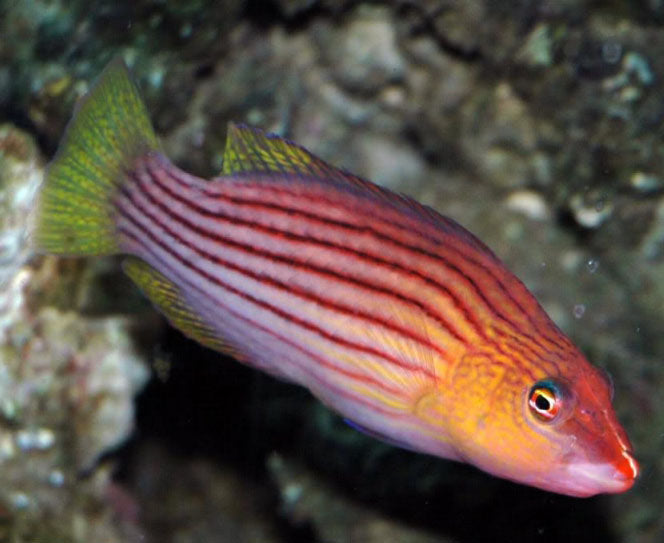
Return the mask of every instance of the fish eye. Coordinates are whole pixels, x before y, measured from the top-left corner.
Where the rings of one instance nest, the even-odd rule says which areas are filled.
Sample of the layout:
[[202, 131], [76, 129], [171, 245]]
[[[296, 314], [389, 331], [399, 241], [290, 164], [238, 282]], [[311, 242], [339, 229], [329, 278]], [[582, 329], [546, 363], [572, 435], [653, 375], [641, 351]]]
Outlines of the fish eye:
[[549, 381], [543, 381], [535, 384], [530, 390], [528, 398], [528, 403], [531, 413], [539, 420], [543, 422], [549, 422], [555, 419], [562, 407], [562, 396], [557, 386]]

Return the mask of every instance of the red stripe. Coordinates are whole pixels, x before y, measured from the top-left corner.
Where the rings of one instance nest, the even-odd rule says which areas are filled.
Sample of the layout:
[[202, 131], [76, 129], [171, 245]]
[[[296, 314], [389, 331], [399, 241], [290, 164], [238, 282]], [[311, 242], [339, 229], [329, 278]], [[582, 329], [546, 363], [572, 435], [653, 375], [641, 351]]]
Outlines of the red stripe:
[[[468, 308], [444, 285], [438, 283], [433, 279], [418, 272], [404, 267], [399, 264], [366, 253], [314, 238], [299, 235], [219, 213], [213, 213], [197, 205], [192, 201], [183, 198], [166, 186], [158, 176], [159, 173], [171, 174], [167, 171], [155, 171], [150, 168], [148, 172], [155, 184], [165, 192], [168, 196], [185, 205], [194, 212], [212, 219], [237, 226], [243, 226], [275, 237], [305, 244], [317, 245], [367, 261], [376, 266], [391, 270], [396, 270], [407, 275], [416, 277], [445, 295], [464, 316], [481, 338], [487, 339], [481, 325], [473, 316], [472, 310]], [[468, 343], [461, 334], [439, 313], [429, 306], [391, 289], [382, 288], [319, 266], [295, 260], [264, 249], [260, 249], [240, 243], [232, 239], [221, 235], [216, 231], [211, 231], [197, 226], [180, 214], [178, 219], [200, 235], [214, 241], [223, 243], [248, 253], [290, 265], [297, 266], [320, 275], [328, 276], [383, 294], [392, 296], [401, 301], [413, 304], [435, 320], [452, 335], [461, 342]], [[174, 181], [182, 183], [181, 179], [171, 177]], [[159, 203], [160, 208], [164, 208], [163, 204]]]
[[[167, 246], [157, 238], [137, 221], [134, 217], [127, 215], [127, 212], [122, 205], [123, 201], [119, 203], [121, 204], [120, 210], [123, 216], [124, 216], [142, 232], [155, 242], [160, 247], [168, 252], [185, 266], [190, 268], [189, 264], [178, 255], [169, 250]], [[152, 221], [157, 222], [160, 227], [170, 235], [173, 236], [174, 234], [173, 230], [167, 227], [162, 222], [155, 219], [153, 214], [144, 208], [142, 208], [139, 215], [148, 217]], [[209, 295], [206, 291], [202, 290], [193, 283], [189, 281], [183, 280], [193, 288], [207, 297]], [[503, 367], [509, 370], [510, 366], [495, 359], [491, 364], [496, 367]], [[135, 206], [138, 206], [136, 200], [129, 195], [127, 196]], [[534, 376], [528, 368], [524, 370], [535, 380]], [[123, 230], [128, 235], [135, 239], [138, 239], [127, 231]], [[225, 307], [220, 301], [218, 305]], [[265, 327], [261, 326], [260, 328], [267, 331]], [[426, 373], [424, 375], [431, 376], [430, 374]], [[389, 391], [390, 389], [386, 387], [384, 388]], [[147, 196], [143, 193], [140, 193], [144, 196]], [[145, 247], [148, 247], [144, 244], [141, 244]], [[504, 352], [500, 349], [497, 349], [501, 352]]]
[[[377, 238], [436, 260], [465, 279], [472, 287], [477, 295], [492, 312], [498, 318], [517, 328], [521, 326], [509, 318], [509, 314], [501, 312], [483, 293], [481, 289], [469, 275], [443, 256], [409, 244], [367, 226], [362, 226], [317, 215], [304, 210], [285, 207], [260, 200], [255, 200], [230, 196], [220, 191], [212, 191], [212, 184], [196, 188], [206, 195], [238, 205], [263, 209], [276, 210], [291, 215], [295, 214], [326, 225], [362, 232], [369, 232]], [[475, 268], [480, 270], [493, 280], [500, 291], [521, 313], [528, 323], [539, 332], [542, 338], [559, 348], [569, 348], [569, 340], [553, 326], [542, 328], [538, 322], [533, 319], [530, 311], [526, 310], [492, 269], [461, 250], [447, 240], [429, 239], [435, 243], [455, 252], [457, 256]], [[436, 214], [439, 221], [430, 220], [428, 225], [443, 229], [443, 235], [453, 238], [476, 251], [478, 247], [499, 266], [503, 267], [502, 263], [485, 245], [469, 232], [452, 220], [442, 216], [431, 210], [429, 215]], [[266, 194], [271, 192], [280, 196], [285, 195], [329, 208], [348, 210], [336, 201], [317, 194], [314, 198], [307, 194], [290, 191], [283, 184], [279, 185], [266, 183], [261, 185], [261, 190]], [[411, 235], [411, 228], [395, 221], [388, 221], [377, 213], [372, 215], [375, 219], [389, 227], [395, 227]], [[159, 163], [159, 168], [165, 170], [173, 179], [182, 183], [179, 172], [169, 164]], [[531, 305], [546, 315], [532, 296], [522, 284], [525, 295], [531, 298]], [[532, 336], [524, 334], [543, 350], [548, 350]], [[208, 210], [198, 206], [194, 200], [188, 202], [196, 207], [202, 215]], [[289, 175], [283, 177], [292, 182], [296, 176]], [[402, 204], [412, 217], [414, 211]], [[153, 165], [148, 162], [147, 167], [152, 170]], [[554, 332], [555, 336], [548, 336], [549, 332]], [[444, 228], [452, 232], [444, 232]], [[550, 320], [546, 317], [547, 325]], [[399, 217], [400, 213], [393, 216]]]
[[[229, 306], [224, 304], [215, 298], [214, 301], [216, 310], [220, 310], [229, 315], [268, 335], [272, 338], [300, 352], [316, 362], [321, 366], [331, 371], [345, 376], [353, 380], [374, 386], [396, 397], [409, 399], [409, 395], [405, 394], [405, 389], [392, 387], [378, 380], [371, 376], [350, 371], [340, 367], [282, 335], [277, 333], [254, 320], [234, 310]], [[143, 241], [138, 236], [126, 229], [122, 228], [121, 233], [129, 238], [146, 253], [150, 255], [179, 278], [180, 282], [185, 284], [190, 288], [198, 292], [202, 299], [210, 299], [210, 294], [199, 288], [196, 284], [189, 281], [170, 266]], [[289, 363], [295, 366], [312, 378], [330, 388], [337, 388], [328, 382], [321, 379], [305, 365], [289, 360]], [[121, 210], [122, 215], [144, 234], [153, 237], [131, 217], [126, 210]], [[159, 240], [151, 239], [160, 248], [167, 249]], [[172, 256], [186, 266], [185, 262], [175, 255]]]
[[[361, 280], [310, 263], [306, 263], [263, 249], [241, 243], [215, 232], [211, 232], [196, 225], [181, 215], [175, 213], [165, 205], [150, 194], [148, 190], [143, 190], [140, 192], [165, 214], [181, 225], [185, 226], [202, 237], [227, 246], [242, 252], [294, 268], [301, 269], [307, 272], [343, 283], [347, 283], [371, 292], [394, 298], [402, 302], [412, 304], [437, 322], [457, 340], [468, 345], [468, 341], [446, 320], [425, 304], [389, 289], [376, 286]], [[328, 299], [320, 297], [301, 288], [297, 288], [223, 259], [200, 248], [200, 253], [223, 266], [296, 295], [319, 303], [324, 306], [352, 316], [359, 316], [395, 331], [426, 346], [439, 351], [441, 355], [446, 354], [437, 345], [406, 329], [374, 315], [359, 310], [355, 307], [344, 306]], [[142, 190], [147, 188], [141, 178], [132, 178]]]
[[[530, 314], [512, 294], [492, 269], [459, 248], [450, 240], [455, 240], [476, 252], [480, 251], [494, 262], [496, 266], [503, 266], [499, 259], [480, 241], [468, 231], [450, 219], [439, 215], [435, 223], [430, 216], [436, 211], [430, 210], [429, 217], [416, 216], [408, 204], [399, 200], [390, 202], [393, 211], [401, 211], [390, 216], [388, 221], [383, 215], [378, 213], [372, 214], [373, 223], [381, 223], [388, 227], [394, 227], [409, 235], [413, 233], [412, 225], [404, 224], [397, 219], [403, 219], [404, 213], [418, 221], [421, 227], [423, 219], [427, 224], [436, 228], [444, 237], [443, 241], [436, 237], [426, 236], [424, 232], [418, 230], [418, 236], [426, 238], [436, 245], [454, 252], [455, 256], [469, 264], [472, 270], [479, 269], [494, 280], [502, 293], [523, 315], [535, 327]], [[203, 188], [203, 192], [207, 195], [249, 207], [267, 208], [291, 214], [296, 213], [307, 218], [342, 228], [363, 232], [369, 232], [380, 240], [389, 242], [408, 250], [438, 261], [446, 267], [460, 276], [476, 289], [476, 294], [496, 316], [515, 326], [519, 325], [510, 320], [510, 314], [502, 312], [488, 299], [467, 272], [442, 255], [411, 244], [365, 225], [360, 226], [348, 222], [321, 216], [305, 210], [285, 207], [264, 201], [236, 197], [214, 192], [208, 188]], [[346, 211], [346, 215], [352, 216], [348, 209], [335, 200], [327, 198], [322, 194], [317, 194], [314, 198], [310, 194], [290, 191], [284, 184], [266, 184], [260, 187], [266, 193], [272, 193], [281, 197], [285, 194], [290, 197], [305, 200], [310, 204], [319, 205], [323, 208], [334, 208]], [[178, 173], [173, 169], [167, 169], [169, 174]]]
[[[398, 299], [403, 302], [413, 304], [445, 328], [455, 339], [468, 345], [467, 341], [445, 320], [431, 309], [418, 301], [388, 289], [374, 286], [362, 281], [309, 263], [305, 264], [296, 260], [237, 242], [232, 239], [200, 228], [187, 219], [177, 214], [155, 198], [146, 190], [141, 190], [141, 194], [163, 213], [179, 224], [185, 226], [203, 237], [249, 254], [270, 260], [317, 275], [354, 285], [374, 293]], [[323, 306], [351, 316], [363, 318], [373, 323], [377, 323], [435, 350], [444, 357], [447, 353], [437, 344], [387, 320], [365, 312], [355, 307], [345, 306], [302, 289], [294, 287], [226, 260], [201, 248], [188, 245], [203, 256], [220, 265], [279, 289], [316, 302]], [[175, 238], [177, 233], [160, 221], [160, 226]], [[132, 177], [139, 188], [145, 189], [145, 183], [138, 177]], [[125, 188], [125, 196], [131, 197]]]
[[[350, 307], [312, 293], [301, 288], [287, 284], [222, 258], [186, 241], [173, 230], [147, 211], [143, 211], [163, 230], [180, 242], [215, 264], [236, 272], [263, 284], [315, 303], [330, 310], [356, 318], [362, 319], [372, 324], [377, 324], [431, 349], [436, 351], [450, 363], [448, 353], [438, 345], [408, 329], [354, 307]], [[199, 230], [196, 226], [180, 216], [175, 214], [160, 202], [146, 192], [141, 192], [151, 203], [172, 220], [197, 232], [202, 236], [235, 248], [244, 252], [268, 259], [266, 253], [233, 241], [221, 236], [211, 236]], [[314, 272], [320, 275], [333, 275], [336, 279], [363, 287], [382, 294], [393, 297], [397, 296], [401, 301], [411, 302], [411, 300], [386, 289], [370, 287], [365, 283], [331, 272], [323, 272], [317, 267]], [[270, 257], [271, 259], [287, 265], [293, 268], [300, 268], [306, 271], [311, 271], [311, 267], [282, 257]], [[462, 337], [452, 330], [452, 334], [458, 340], [468, 344]], [[144, 184], [138, 179], [134, 178], [140, 188]], [[125, 196], [131, 198], [128, 193], [124, 191]]]
[[[147, 198], [163, 213], [175, 221], [188, 227], [204, 236], [217, 242], [226, 244], [265, 258], [267, 255], [272, 256], [269, 252], [248, 247], [223, 236], [201, 229], [180, 215], [175, 215], [171, 209], [172, 206], [168, 206], [156, 199], [146, 185], [147, 180], [135, 177], [134, 180], [137, 185], [137, 190], [143, 197]], [[514, 359], [514, 350], [531, 360], [540, 356], [516, 336], [497, 330], [499, 335], [513, 339], [519, 346], [513, 346], [511, 351], [507, 351], [494, 341], [484, 338], [487, 344], [493, 345], [497, 352]], [[248, 271], [235, 264], [229, 263], [215, 255], [189, 245], [200, 254], [210, 260], [246, 275], [255, 275], [253, 271]], [[163, 187], [161, 180], [156, 178], [158, 173], [151, 170], [146, 173], [157, 187]], [[334, 308], [334, 303], [314, 295], [307, 296], [317, 302]], [[274, 259], [289, 265], [293, 265], [294, 259], [276, 256]], [[446, 359], [450, 361], [435, 343], [426, 342], [425, 345], [436, 350]], [[177, 235], [161, 221], [158, 221], [161, 227], [168, 230], [172, 235]], [[273, 281], [269, 278], [264, 280], [262, 276], [256, 275], [260, 282]], [[290, 292], [292, 288], [277, 282], [285, 290]], [[524, 366], [524, 370], [528, 375], [533, 376], [532, 371]], [[495, 366], [502, 366], [503, 364], [494, 359]], [[381, 320], [380, 323], [389, 327], [389, 322]], [[353, 309], [349, 307], [349, 314], [355, 317]], [[311, 265], [307, 264], [302, 266], [307, 271]], [[366, 320], [375, 320], [373, 316], [368, 315]], [[435, 312], [433, 318], [440, 322]], [[422, 339], [416, 337], [417, 342]], [[324, 274], [326, 269], [321, 269]], [[361, 283], [368, 287], [367, 283]], [[391, 290], [387, 294], [393, 294]], [[515, 359], [513, 363], [519, 363]], [[410, 301], [408, 297], [403, 298]], [[230, 223], [234, 224], [231, 218]]]
[[[423, 373], [427, 378], [436, 379], [435, 373], [420, 366], [405, 363], [390, 355], [373, 348], [352, 342], [325, 330], [309, 322], [299, 318], [269, 303], [259, 299], [228, 284], [206, 272], [197, 266], [183, 259], [174, 251], [127, 213], [126, 209], [119, 200], [118, 207], [121, 214], [144, 233], [151, 240], [192, 272], [223, 289], [251, 303], [268, 311], [293, 324], [331, 341], [350, 349], [365, 353], [380, 358], [393, 365], [415, 373]], [[122, 191], [124, 195], [136, 209], [160, 226], [163, 230], [168, 231], [161, 221], [148, 210], [144, 208], [123, 187]], [[181, 245], [189, 248], [202, 255], [199, 250], [171, 231], [167, 232], [176, 239]]]
[[[270, 235], [304, 243], [312, 243], [332, 248], [340, 252], [349, 253], [353, 256], [362, 257], [371, 262], [386, 267], [395, 268], [407, 274], [416, 276], [438, 290], [443, 289], [456, 306], [473, 326], [478, 335], [488, 343], [492, 343], [498, 351], [507, 354], [499, 345], [487, 338], [479, 324], [472, 316], [471, 310], [465, 308], [450, 290], [433, 279], [416, 271], [407, 269], [398, 264], [383, 260], [363, 252], [343, 247], [330, 242], [301, 236], [234, 217], [225, 216], [218, 212], [213, 213], [180, 196], [164, 184], [158, 175], [164, 173], [170, 176], [173, 181], [183, 184], [183, 180], [172, 176], [170, 171], [149, 169], [150, 178], [169, 196], [185, 205], [194, 211], [218, 221], [223, 221], [229, 224], [245, 226], [261, 231]], [[186, 222], [188, 226], [202, 235], [219, 242], [238, 247], [242, 250], [291, 264], [295, 261], [290, 257], [286, 259], [270, 252], [239, 244], [233, 240], [196, 226], [180, 215], [181, 220]], [[542, 357], [544, 353], [538, 353], [516, 336], [500, 329], [494, 329], [496, 333], [505, 338], [512, 339], [521, 346], [521, 353], [525, 355], [524, 350], [528, 351], [527, 358]], [[408, 297], [400, 295], [405, 299], [417, 305], [438, 322], [449, 330], [449, 326], [439, 313]], [[530, 339], [546, 354], [561, 358], [557, 352], [548, 350], [528, 334], [522, 334], [525, 338]], [[307, 263], [302, 265], [307, 269], [311, 269], [323, 273], [334, 273]], [[466, 280], [475, 286], [467, 275]], [[393, 295], [399, 296], [390, 290]]]

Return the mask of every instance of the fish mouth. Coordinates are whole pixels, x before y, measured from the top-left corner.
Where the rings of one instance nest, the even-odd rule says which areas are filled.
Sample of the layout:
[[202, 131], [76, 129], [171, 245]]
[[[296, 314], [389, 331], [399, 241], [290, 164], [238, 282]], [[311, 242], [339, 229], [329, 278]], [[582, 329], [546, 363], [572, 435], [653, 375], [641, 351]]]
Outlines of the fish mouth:
[[567, 490], [570, 495], [582, 497], [590, 496], [601, 493], [622, 493], [632, 487], [639, 473], [639, 466], [631, 451], [624, 449], [618, 459], [613, 462], [580, 462], [571, 464], [566, 468], [570, 479], [570, 484]]

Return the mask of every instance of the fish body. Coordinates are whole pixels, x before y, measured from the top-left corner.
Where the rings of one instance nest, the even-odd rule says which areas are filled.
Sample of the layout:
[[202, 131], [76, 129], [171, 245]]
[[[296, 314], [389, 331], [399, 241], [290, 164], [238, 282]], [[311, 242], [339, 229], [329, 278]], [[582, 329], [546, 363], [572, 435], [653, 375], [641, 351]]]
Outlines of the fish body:
[[639, 471], [630, 444], [611, 407], [611, 388], [602, 372], [593, 366], [554, 324], [526, 288], [483, 243], [457, 223], [424, 206], [332, 166], [291, 142], [246, 126], [230, 125], [221, 176], [207, 181], [178, 170], [162, 153], [141, 99], [122, 62], [112, 63], [80, 106], [68, 128], [41, 192], [34, 234], [35, 246], [43, 252], [73, 255], [126, 254], [125, 270], [174, 326], [196, 340], [274, 376], [304, 386], [328, 406], [369, 433], [406, 448], [472, 464], [495, 475], [556, 492], [579, 496], [630, 489]]

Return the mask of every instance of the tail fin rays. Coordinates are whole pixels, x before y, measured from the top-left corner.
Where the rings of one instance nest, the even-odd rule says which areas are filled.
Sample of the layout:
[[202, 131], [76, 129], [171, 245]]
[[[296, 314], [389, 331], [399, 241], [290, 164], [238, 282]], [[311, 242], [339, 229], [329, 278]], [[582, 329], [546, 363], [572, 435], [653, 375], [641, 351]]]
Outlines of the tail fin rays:
[[112, 197], [135, 158], [150, 151], [159, 149], [159, 145], [137, 87], [132, 81], [124, 62], [118, 58], [109, 64], [90, 91], [80, 102], [61, 142], [58, 152], [48, 168], [35, 215], [32, 235], [35, 248], [39, 251], [58, 254], [81, 255], [111, 254], [118, 251], [112, 212]]

